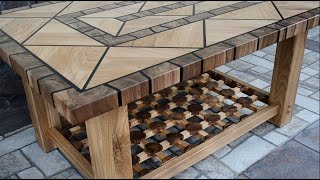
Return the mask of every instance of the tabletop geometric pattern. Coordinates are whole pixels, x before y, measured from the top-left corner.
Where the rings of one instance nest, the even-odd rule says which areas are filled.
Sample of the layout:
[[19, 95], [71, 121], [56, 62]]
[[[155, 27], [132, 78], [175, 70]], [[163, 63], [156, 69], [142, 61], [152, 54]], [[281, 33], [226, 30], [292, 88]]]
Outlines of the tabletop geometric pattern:
[[320, 6], [318, 1], [311, 2], [265, 1], [254, 1], [250, 2], [242, 1], [80, 1], [67, 1], [5, 14], [0, 16], [0, 29], [9, 35], [56, 72], [80, 89], [85, 90], [123, 77], [153, 66], [240, 35], [310, 10]]

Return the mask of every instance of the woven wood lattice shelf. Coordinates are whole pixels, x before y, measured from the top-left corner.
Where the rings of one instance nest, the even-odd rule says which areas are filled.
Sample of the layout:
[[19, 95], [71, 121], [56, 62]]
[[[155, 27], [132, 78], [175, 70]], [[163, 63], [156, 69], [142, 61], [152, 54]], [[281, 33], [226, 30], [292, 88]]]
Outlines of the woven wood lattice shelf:
[[[128, 104], [131, 143], [133, 171], [136, 178], [142, 177], [147, 174], [173, 159], [189, 151], [248, 117], [268, 106], [268, 95], [262, 93], [229, 78], [221, 75], [216, 72], [211, 71], [202, 75], [163, 90], [159, 92], [132, 103]], [[72, 127], [70, 124], [64, 123], [64, 128], [59, 131], [90, 163], [90, 155], [85, 124]]]

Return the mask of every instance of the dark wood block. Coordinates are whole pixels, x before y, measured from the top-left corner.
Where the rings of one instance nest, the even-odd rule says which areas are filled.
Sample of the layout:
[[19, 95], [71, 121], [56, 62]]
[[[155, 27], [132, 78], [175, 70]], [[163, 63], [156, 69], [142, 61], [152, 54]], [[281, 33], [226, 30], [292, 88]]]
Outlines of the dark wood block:
[[63, 116], [72, 124], [78, 124], [98, 115], [102, 114], [115, 108], [119, 107], [117, 91], [102, 85], [81, 93], [77, 91], [77, 90], [73, 88], [55, 93], [53, 95], [54, 103], [56, 108], [59, 113]]
[[259, 49], [261, 49], [271, 45], [277, 42], [278, 38], [279, 30], [272, 29], [267, 27], [264, 27], [250, 32], [250, 34], [254, 35], [259, 38], [258, 50]]
[[35, 68], [27, 71], [28, 80], [30, 85], [36, 92], [40, 93], [39, 87], [38, 84], [38, 80], [47, 76], [54, 74], [49, 68], [45, 66], [40, 66], [42, 67]]
[[149, 83], [147, 78], [145, 77], [140, 73], [134, 73], [134, 74], [127, 76], [111, 82], [109, 83], [108, 84], [120, 90], [121, 94], [122, 105], [124, 105], [134, 101], [148, 95], [149, 93]]
[[154, 66], [142, 71], [144, 73], [151, 79], [151, 83], [152, 87], [151, 86], [152, 93], [156, 92], [180, 82], [180, 68], [177, 66], [173, 64], [167, 62]]
[[257, 49], [258, 42], [258, 38], [255, 37], [247, 33], [230, 39], [225, 41], [224, 42], [228, 44], [233, 45], [236, 47], [235, 52], [235, 59], [239, 59], [239, 58], [247, 55], [256, 51]]
[[40, 92], [40, 93], [50, 104], [54, 105], [53, 100], [52, 94], [55, 92], [56, 92], [67, 89], [72, 87], [67, 83], [60, 77], [57, 75], [54, 74], [47, 77], [43, 78], [38, 81]]
[[302, 32], [306, 31], [307, 24], [308, 20], [304, 18], [297, 16], [295, 16], [278, 22], [276, 23], [287, 27], [286, 37], [287, 39], [296, 35]]
[[319, 25], [319, 23], [320, 15], [313, 12], [307, 12], [300, 14], [299, 17], [307, 18], [308, 20], [307, 26], [307, 30], [311, 29]]
[[44, 64], [30, 54], [30, 53], [27, 52], [25, 53], [15, 55], [11, 55], [10, 57], [11, 61], [11, 65], [12, 67], [15, 71], [18, 74], [23, 78], [27, 78], [27, 74], [26, 71], [30, 69], [42, 66], [44, 66]]
[[214, 68], [232, 61], [234, 57], [234, 46], [224, 43], [220, 43], [213, 45], [197, 51], [193, 53], [195, 54], [203, 59], [203, 72], [206, 72], [213, 69]]
[[286, 39], [286, 27], [283, 26], [275, 23], [267, 26], [266, 27], [274, 29], [279, 30], [279, 35], [278, 40], [279, 42], [285, 39]]
[[201, 58], [198, 57], [192, 54], [188, 54], [183, 56], [182, 56], [170, 61], [171, 62], [182, 67], [182, 81], [188, 80], [189, 79], [195, 76], [200, 75], [202, 71], [201, 66]]
[[13, 41], [8, 41], [10, 42], [7, 42], [0, 44], [0, 55], [1, 59], [9, 65], [11, 66], [10, 57], [10, 55], [26, 52], [27, 51], [23, 48], [17, 43]]

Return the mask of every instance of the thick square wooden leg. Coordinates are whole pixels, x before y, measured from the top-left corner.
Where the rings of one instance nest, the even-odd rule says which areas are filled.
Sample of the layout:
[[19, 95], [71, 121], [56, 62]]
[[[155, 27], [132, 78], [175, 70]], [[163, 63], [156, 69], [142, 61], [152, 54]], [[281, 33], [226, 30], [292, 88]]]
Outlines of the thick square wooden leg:
[[94, 178], [103, 179], [133, 179], [131, 153], [130, 131], [129, 127], [128, 114], [127, 106], [123, 106], [106, 113], [99, 116], [86, 121], [88, 140], [90, 151], [91, 161], [93, 170]]
[[295, 36], [283, 41], [278, 43], [277, 47], [275, 63], [271, 87], [270, 98], [270, 104], [280, 104], [280, 109], [279, 114], [269, 121], [277, 126], [281, 127], [290, 122], [291, 118], [292, 118], [293, 108], [295, 101], [301, 68], [302, 66], [307, 35], [306, 31]]
[[57, 127], [58, 129], [60, 125], [60, 121], [58, 112], [53, 108], [51, 104], [50, 104], [45, 101], [44, 100], [41, 95], [34, 91], [26, 81], [24, 81], [24, 87], [30, 113], [38, 144], [42, 149], [45, 152], [49, 152], [56, 148], [53, 142], [48, 137], [47, 133], [48, 129], [52, 127]]

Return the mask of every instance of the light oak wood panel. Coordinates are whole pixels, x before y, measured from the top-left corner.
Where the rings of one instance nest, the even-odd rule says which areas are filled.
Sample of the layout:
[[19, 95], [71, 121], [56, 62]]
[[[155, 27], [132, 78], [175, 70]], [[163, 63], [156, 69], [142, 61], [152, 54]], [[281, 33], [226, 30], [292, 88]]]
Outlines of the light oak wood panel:
[[227, 13], [214, 17], [214, 19], [270, 19], [281, 20], [281, 17], [271, 2], [263, 2], [265, 3], [260, 3], [255, 5]]
[[169, 15], [171, 16], [180, 15], [184, 16], [182, 15], [192, 15], [193, 13], [193, 6], [187, 6], [185, 7], [184, 7], [172, 10], [157, 14], [155, 15]]
[[69, 6], [64, 10], [60, 13], [59, 14], [59, 15], [63, 15], [80, 11], [97, 7], [113, 4], [121, 1], [73, 1], [71, 5]]
[[73, 29], [70, 27], [55, 20], [52, 20], [45, 26], [41, 29], [27, 41], [23, 44], [26, 45], [90, 45], [103, 46], [102, 44]]
[[210, 18], [210, 19], [206, 20], [206, 35], [207, 45], [211, 45], [236, 36], [267, 25], [275, 22], [278, 20], [220, 20]]
[[0, 18], [0, 28], [14, 39], [20, 43], [27, 39], [30, 36], [48, 21], [49, 21], [49, 18]]
[[119, 45], [120, 46], [127, 46], [148, 47], [176, 47], [197, 48], [201, 48], [204, 46], [203, 37], [203, 24], [202, 20], [197, 22], [193, 23], [179, 27], [169, 30], [152, 35], [139, 39], [135, 40]]
[[120, 35], [126, 34], [132, 32], [143, 29], [158, 25], [164, 23], [179, 19], [183, 18], [185, 16], [146, 16], [148, 17], [144, 17], [126, 22], [123, 28], [120, 33]]
[[273, 118], [270, 122], [280, 127], [284, 126], [285, 124], [289, 123], [292, 117], [295, 100], [296, 96], [301, 68], [303, 63], [304, 51], [306, 45], [307, 33], [306, 31], [295, 36], [283, 41], [278, 43], [277, 48], [276, 54], [275, 65], [273, 72], [273, 76], [271, 85], [270, 100], [270, 104], [274, 104], [280, 105], [280, 111], [278, 115]]
[[92, 163], [94, 178], [119, 179], [129, 179], [133, 178], [132, 169], [131, 150], [130, 133], [129, 126], [128, 113], [127, 106], [123, 106], [106, 113], [86, 121], [87, 132], [88, 136], [88, 142], [90, 149], [90, 155]]
[[190, 52], [194, 51], [194, 49], [188, 49], [182, 48], [184, 49], [174, 48], [145, 48], [115, 47], [111, 47], [97, 70], [89, 84], [88, 87], [89, 88], [102, 84], [121, 77], [135, 72], [149, 67], [174, 58]]
[[142, 1], [141, 3], [137, 3], [132, 5], [121, 7], [96, 13], [84, 16], [81, 17], [117, 17], [134, 13], [138, 12], [138, 11], [141, 7], [143, 5]]
[[82, 88], [86, 82], [86, 81], [97, 64], [106, 48], [104, 47], [89, 47], [67, 46], [26, 46], [27, 50], [28, 49], [37, 56], [61, 74], [67, 79], [80, 88]]
[[143, 11], [159, 7], [167, 5], [176, 3], [178, 1], [148, 1], [141, 10]]
[[195, 5], [195, 13], [197, 14], [208, 11], [214, 9], [220, 8], [228, 5], [234, 4], [242, 1], [205, 1], [207, 2], [202, 2], [198, 4]]
[[69, 4], [72, 2], [68, 1], [66, 2], [64, 2], [53, 4], [40, 7], [27, 9], [25, 10], [14, 12], [7, 14], [1, 15], [0, 18], [3, 17], [53, 17]]
[[275, 4], [278, 9], [283, 17], [286, 18], [302, 13], [315, 8], [319, 7], [320, 5], [319, 1], [274, 1]]
[[124, 23], [116, 19], [112, 18], [78, 18], [78, 19], [95, 27], [114, 36], [116, 36], [120, 29], [123, 24]]

